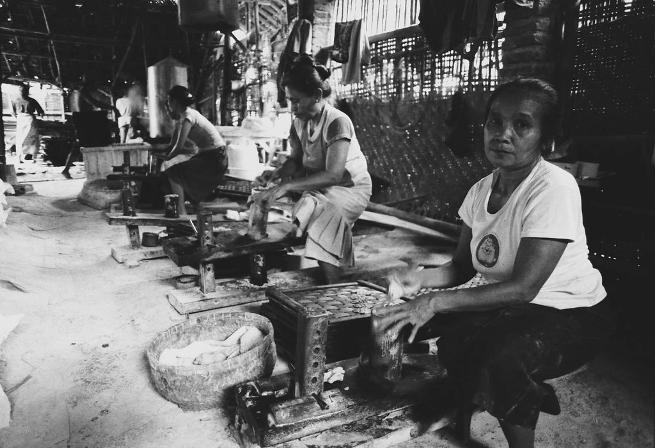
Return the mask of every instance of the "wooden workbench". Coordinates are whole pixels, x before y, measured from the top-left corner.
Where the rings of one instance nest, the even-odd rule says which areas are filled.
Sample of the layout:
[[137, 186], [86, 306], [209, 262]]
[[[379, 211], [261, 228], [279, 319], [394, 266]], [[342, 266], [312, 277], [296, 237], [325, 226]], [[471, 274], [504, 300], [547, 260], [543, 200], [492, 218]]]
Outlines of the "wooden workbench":
[[244, 236], [248, 227], [248, 223], [243, 221], [218, 222], [213, 228], [213, 243], [202, 249], [197, 236], [169, 238], [163, 244], [164, 251], [177, 266], [195, 266], [199, 264], [221, 259], [285, 249], [291, 247], [304, 245], [305, 237], [299, 238], [289, 237], [293, 225], [289, 222], [269, 223], [267, 227], [267, 238], [257, 241], [253, 241]]
[[305, 237], [299, 238], [291, 236], [292, 224], [288, 222], [269, 223], [267, 227], [267, 237], [259, 241], [253, 241], [245, 236], [248, 228], [248, 223], [241, 221], [227, 221], [216, 223], [208, 222], [199, 216], [197, 222], [198, 234], [193, 236], [166, 238], [162, 244], [164, 253], [177, 265], [197, 267], [199, 272], [199, 285], [188, 289], [174, 289], [168, 295], [170, 303], [182, 314], [261, 301], [263, 297], [263, 288], [246, 291], [235, 288], [217, 287], [214, 269], [214, 261], [242, 256], [263, 257], [265, 253], [278, 251], [305, 244]]
[[139, 226], [151, 226], [168, 227], [180, 224], [187, 224], [191, 221], [195, 222], [197, 218], [194, 214], [184, 218], [165, 218], [163, 211], [160, 213], [139, 213], [135, 215], [125, 215], [122, 213], [113, 213], [103, 212], [102, 217], [111, 225], [125, 225], [127, 230], [128, 240], [129, 244], [118, 246], [111, 246], [111, 252], [112, 256], [118, 263], [133, 262], [137, 262], [141, 260], [167, 256], [162, 246], [150, 247], [141, 246]]

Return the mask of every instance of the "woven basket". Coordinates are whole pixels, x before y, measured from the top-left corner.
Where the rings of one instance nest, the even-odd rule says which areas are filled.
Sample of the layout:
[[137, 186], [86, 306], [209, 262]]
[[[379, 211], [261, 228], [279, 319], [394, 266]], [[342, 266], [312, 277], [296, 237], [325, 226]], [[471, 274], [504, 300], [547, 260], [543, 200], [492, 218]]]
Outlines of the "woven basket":
[[[218, 312], [196, 318], [192, 318], [161, 333], [150, 343], [146, 352], [155, 387], [161, 395], [186, 410], [202, 410], [228, 404], [234, 399], [233, 386], [243, 382], [254, 380], [271, 374], [276, 363], [276, 347], [274, 341], [273, 326], [269, 320], [257, 314], [241, 312], [227, 313]], [[246, 325], [257, 327], [264, 335], [264, 340], [261, 344], [245, 353], [219, 363], [207, 365], [181, 366], [171, 366], [158, 363], [159, 357], [165, 348], [177, 349], [186, 347], [193, 342], [203, 340], [224, 340], [240, 327]]]

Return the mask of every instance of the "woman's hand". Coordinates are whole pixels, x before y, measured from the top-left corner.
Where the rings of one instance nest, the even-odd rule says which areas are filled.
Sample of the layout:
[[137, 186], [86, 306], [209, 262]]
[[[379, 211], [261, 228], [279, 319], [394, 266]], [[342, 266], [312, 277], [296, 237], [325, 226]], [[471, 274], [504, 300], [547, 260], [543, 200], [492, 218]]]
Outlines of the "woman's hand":
[[275, 178], [274, 173], [275, 170], [265, 170], [261, 175], [257, 176], [254, 180], [255, 186], [260, 187], [265, 187], [271, 182], [276, 179]]
[[390, 334], [395, 334], [403, 329], [408, 324], [412, 326], [412, 330], [407, 343], [412, 343], [420, 327], [427, 323], [435, 314], [430, 303], [432, 299], [431, 295], [422, 295], [413, 300], [403, 304], [390, 306], [383, 308], [384, 315], [380, 320], [380, 328]]
[[388, 288], [388, 295], [391, 300], [397, 300], [403, 297], [411, 296], [417, 293], [422, 287], [419, 271], [413, 270], [415, 271], [397, 271], [387, 276]]
[[285, 195], [286, 191], [283, 185], [278, 185], [276, 186], [270, 187], [260, 192], [254, 194], [253, 196], [254, 200], [256, 197], [264, 202], [268, 202], [270, 203], [274, 202], [281, 197]]

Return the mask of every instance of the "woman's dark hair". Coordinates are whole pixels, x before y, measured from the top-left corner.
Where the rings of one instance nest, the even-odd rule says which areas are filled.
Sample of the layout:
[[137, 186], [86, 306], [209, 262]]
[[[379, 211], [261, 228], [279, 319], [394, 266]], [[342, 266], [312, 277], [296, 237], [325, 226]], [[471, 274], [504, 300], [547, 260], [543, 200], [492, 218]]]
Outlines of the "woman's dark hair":
[[172, 87], [168, 93], [168, 96], [180, 104], [186, 107], [190, 106], [195, 101], [193, 96], [186, 87], [177, 85]]
[[553, 143], [560, 130], [560, 121], [561, 109], [558, 94], [554, 88], [548, 83], [542, 80], [534, 78], [519, 78], [503, 84], [497, 87], [490, 96], [487, 103], [485, 113], [485, 122], [487, 122], [492, 103], [500, 96], [512, 92], [526, 92], [541, 105], [541, 152], [544, 157], [551, 152]]
[[300, 55], [294, 62], [292, 66], [283, 78], [282, 87], [290, 87], [297, 90], [305, 95], [313, 96], [317, 89], [321, 90], [323, 99], [331, 95], [332, 90], [327, 80], [330, 76], [330, 70], [324, 66], [316, 63], [309, 55]]

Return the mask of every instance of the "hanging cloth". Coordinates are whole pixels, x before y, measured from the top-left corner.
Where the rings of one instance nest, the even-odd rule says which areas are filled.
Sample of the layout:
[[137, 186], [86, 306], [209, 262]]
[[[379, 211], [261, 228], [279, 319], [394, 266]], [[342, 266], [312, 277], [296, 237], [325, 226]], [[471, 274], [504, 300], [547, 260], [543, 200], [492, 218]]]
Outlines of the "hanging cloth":
[[523, 8], [528, 8], [530, 9], [537, 8], [538, 4], [538, 0], [505, 0], [503, 5], [504, 11], [506, 11]]
[[295, 59], [301, 54], [312, 55], [312, 25], [307, 19], [302, 19], [296, 21], [291, 30], [284, 50], [281, 55], [276, 78], [278, 87], [277, 101], [282, 108], [287, 106], [284, 88], [281, 86], [285, 75], [293, 65]]
[[331, 58], [335, 61], [341, 63], [347, 62], [349, 58], [349, 52], [351, 45], [351, 38], [354, 27], [357, 21], [354, 21], [347, 22], [341, 22], [335, 23], [335, 33], [333, 47], [331, 54]]
[[[494, 39], [497, 33], [496, 4], [504, 0], [421, 0], [419, 19], [420, 26], [430, 48], [438, 54], [442, 54], [454, 50], [465, 58], [472, 61], [482, 41]], [[468, 51], [467, 44], [472, 44]]]
[[342, 77], [341, 84], [357, 83], [361, 81], [361, 66], [369, 64], [370, 60], [370, 48], [369, 41], [364, 31], [361, 18], [354, 21], [350, 35], [350, 40], [348, 54], [348, 60], [342, 63]]

